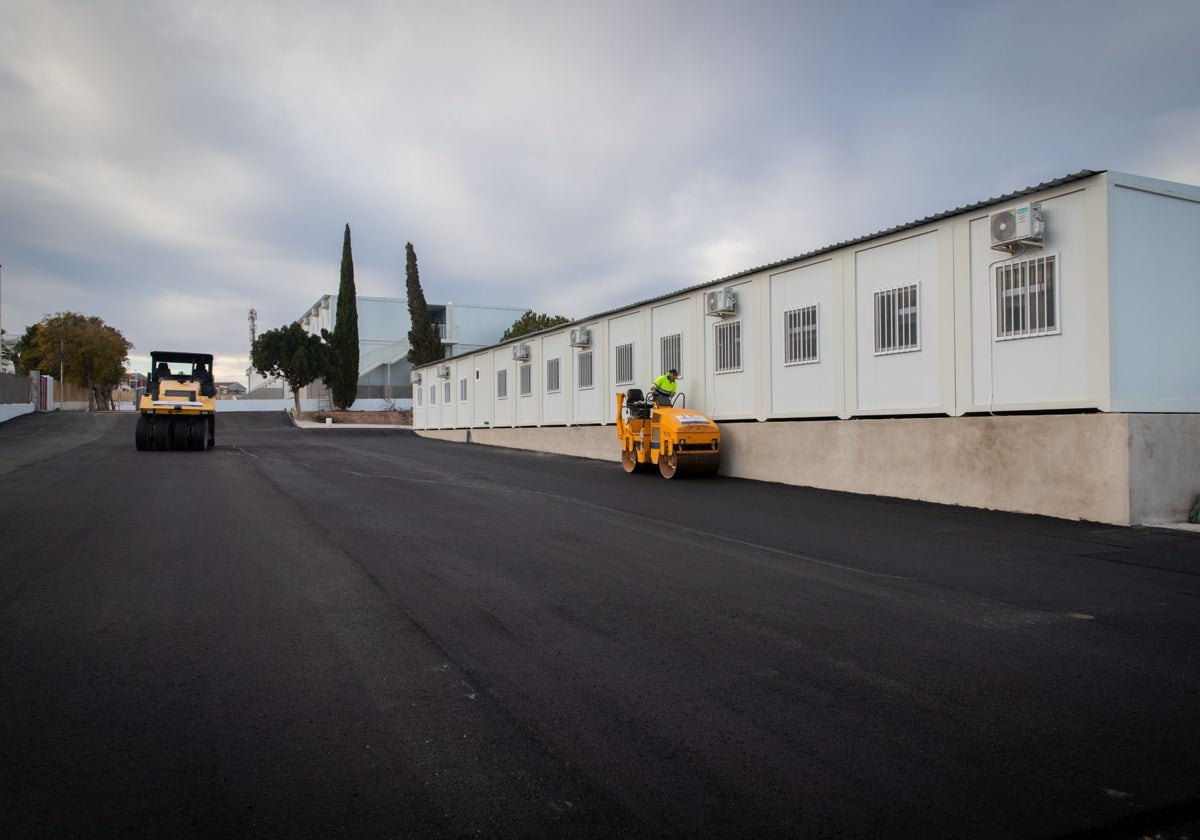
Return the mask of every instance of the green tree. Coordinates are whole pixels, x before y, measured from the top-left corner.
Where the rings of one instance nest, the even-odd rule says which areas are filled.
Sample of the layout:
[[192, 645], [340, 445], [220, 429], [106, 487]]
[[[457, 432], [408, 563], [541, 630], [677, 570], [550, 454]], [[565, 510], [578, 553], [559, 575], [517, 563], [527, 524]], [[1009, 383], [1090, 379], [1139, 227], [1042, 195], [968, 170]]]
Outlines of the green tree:
[[333, 333], [322, 329], [322, 336], [329, 345], [329, 369], [325, 377], [333, 405], [340, 410], [349, 409], [356, 399], [359, 374], [359, 341], [357, 304], [350, 230], [348, 223], [345, 228], [335, 324]]
[[41, 323], [35, 323], [26, 328], [25, 332], [12, 349], [12, 357], [18, 374], [27, 375], [34, 370], [43, 370], [40, 366], [40, 355], [35, 345], [37, 334], [41, 327]]
[[406, 243], [406, 286], [411, 328], [408, 335], [410, 346], [407, 359], [414, 366], [442, 359], [444, 355], [444, 349], [437, 328], [432, 322], [427, 303], [420, 283], [416, 256], [412, 243]]
[[112, 407], [112, 393], [124, 376], [128, 353], [133, 346], [120, 331], [106, 324], [98, 317], [72, 312], [60, 312], [27, 329], [19, 344], [20, 372], [36, 370], [52, 375], [61, 370], [64, 380], [88, 389], [90, 410], [106, 410]]
[[283, 379], [292, 390], [295, 402], [295, 417], [299, 417], [301, 412], [300, 393], [302, 389], [325, 374], [328, 368], [329, 347], [320, 337], [306, 332], [299, 322], [294, 322], [288, 326], [265, 332], [257, 337], [251, 349], [251, 364], [263, 377], [277, 377]]
[[534, 312], [529, 308], [502, 334], [501, 341], [507, 340], [562, 324], [571, 322], [569, 318], [561, 315], [552, 316]]

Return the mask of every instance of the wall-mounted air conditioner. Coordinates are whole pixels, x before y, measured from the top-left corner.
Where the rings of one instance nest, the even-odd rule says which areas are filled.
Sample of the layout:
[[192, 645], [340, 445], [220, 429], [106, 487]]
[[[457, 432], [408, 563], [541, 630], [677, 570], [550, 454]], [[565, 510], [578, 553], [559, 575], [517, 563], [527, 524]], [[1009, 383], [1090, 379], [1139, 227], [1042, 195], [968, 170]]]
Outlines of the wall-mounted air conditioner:
[[588, 328], [584, 327], [575, 328], [570, 331], [570, 345], [573, 347], [586, 347], [590, 346], [590, 332]]
[[437, 377], [444, 379], [448, 379], [450, 376], [450, 366], [446, 365], [441, 365], [437, 367]]
[[513, 346], [513, 359], [519, 361], [528, 361], [530, 358], [530, 349], [528, 344], [521, 343]]
[[705, 297], [705, 315], [711, 315], [722, 316], [734, 314], [736, 310], [736, 295], [732, 289], [727, 288], [706, 292]]
[[1040, 204], [1031, 202], [1022, 204], [991, 214], [989, 218], [991, 245], [992, 249], [1010, 251], [1021, 245], [1042, 245], [1044, 238], [1044, 221]]
[[420, 371], [410, 371], [410, 383], [414, 385], [419, 385], [422, 381], [422, 375]]

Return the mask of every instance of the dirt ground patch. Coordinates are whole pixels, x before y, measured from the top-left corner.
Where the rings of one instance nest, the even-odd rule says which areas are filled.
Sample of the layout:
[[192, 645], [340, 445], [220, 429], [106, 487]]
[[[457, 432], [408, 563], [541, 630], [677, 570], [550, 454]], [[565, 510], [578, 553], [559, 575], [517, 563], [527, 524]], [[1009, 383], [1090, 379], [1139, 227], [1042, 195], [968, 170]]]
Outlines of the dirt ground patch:
[[412, 425], [412, 410], [378, 411], [351, 411], [302, 412], [301, 419], [321, 423], [325, 422], [325, 418], [332, 418], [334, 423], [386, 425]]

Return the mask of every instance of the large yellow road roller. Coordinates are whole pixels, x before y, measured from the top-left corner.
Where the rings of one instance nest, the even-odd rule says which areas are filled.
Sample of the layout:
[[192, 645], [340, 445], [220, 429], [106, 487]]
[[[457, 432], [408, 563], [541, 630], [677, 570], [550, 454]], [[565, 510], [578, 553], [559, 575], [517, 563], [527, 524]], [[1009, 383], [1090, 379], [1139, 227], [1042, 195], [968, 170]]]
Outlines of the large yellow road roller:
[[153, 350], [151, 354], [151, 370], [146, 391], [141, 395], [138, 405], [139, 417], [134, 437], [137, 450], [183, 450], [206, 451], [215, 445], [215, 385], [212, 374], [213, 355], [207, 354]]
[[720, 464], [720, 432], [718, 426], [707, 416], [700, 412], [683, 408], [683, 394], [673, 395], [652, 391], [648, 400], [640, 389], [631, 389], [626, 393], [617, 393], [617, 434], [622, 446], [622, 465], [627, 473], [651, 469], [655, 464], [664, 478], [717, 474]]

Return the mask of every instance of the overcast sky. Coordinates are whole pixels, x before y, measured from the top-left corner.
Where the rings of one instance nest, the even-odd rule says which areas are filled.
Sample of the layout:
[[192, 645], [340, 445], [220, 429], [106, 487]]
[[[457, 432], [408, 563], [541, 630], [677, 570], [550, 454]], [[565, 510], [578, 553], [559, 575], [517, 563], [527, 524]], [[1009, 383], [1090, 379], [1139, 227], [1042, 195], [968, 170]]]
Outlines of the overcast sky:
[[247, 310], [257, 308], [260, 332], [297, 320], [322, 294], [336, 293], [344, 224], [351, 225], [358, 294], [404, 298], [404, 243], [414, 243], [427, 300], [521, 307], [578, 318], [783, 259], [1086, 169], [1109, 169], [1200, 185], [1200, 4], [1194, 1], [810, 2], [605, 0], [601, 2], [344, 0], [0, 0], [0, 321], [10, 334], [61, 310], [99, 316], [131, 340], [136, 370], [155, 348], [214, 352], [220, 379], [242, 379], [248, 362]]

